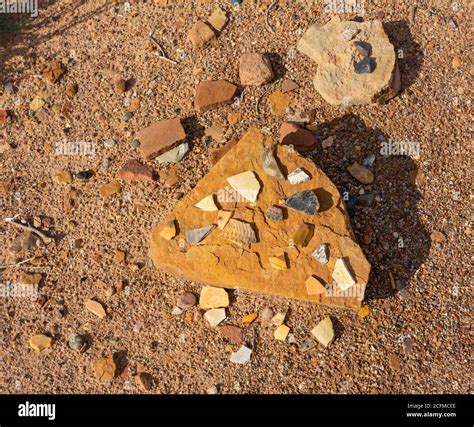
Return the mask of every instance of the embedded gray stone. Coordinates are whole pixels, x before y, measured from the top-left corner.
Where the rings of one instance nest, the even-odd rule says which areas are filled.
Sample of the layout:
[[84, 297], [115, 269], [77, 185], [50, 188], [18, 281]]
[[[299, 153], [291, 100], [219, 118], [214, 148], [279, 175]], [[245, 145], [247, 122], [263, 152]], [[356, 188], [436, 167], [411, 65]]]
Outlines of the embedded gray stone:
[[189, 143], [185, 142], [170, 150], [157, 157], [156, 159], [160, 164], [169, 163], [176, 163], [182, 160], [186, 154], [189, 150]]
[[307, 190], [294, 194], [285, 200], [285, 205], [292, 209], [311, 215], [315, 215], [318, 211], [320, 206], [318, 199], [313, 190]]
[[211, 233], [216, 226], [214, 225], [208, 225], [203, 227], [189, 230], [186, 233], [186, 239], [190, 244], [194, 244], [198, 243], [204, 239], [207, 235]]
[[286, 179], [281, 171], [277, 161], [274, 155], [274, 146], [269, 144], [263, 151], [261, 157], [262, 165], [264, 170], [267, 175], [273, 177], [277, 179]]

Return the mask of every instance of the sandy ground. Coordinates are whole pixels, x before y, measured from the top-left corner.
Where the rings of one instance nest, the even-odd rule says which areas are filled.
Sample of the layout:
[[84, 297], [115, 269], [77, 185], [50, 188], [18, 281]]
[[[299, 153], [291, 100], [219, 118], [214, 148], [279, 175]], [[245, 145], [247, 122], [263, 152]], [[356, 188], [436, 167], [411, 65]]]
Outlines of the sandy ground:
[[[469, 55], [469, 2], [457, 0], [457, 12], [450, 1], [420, 0], [413, 23], [411, 0], [365, 1], [365, 20], [381, 18], [396, 49], [401, 51], [402, 93], [387, 104], [335, 109], [324, 102], [311, 85], [316, 65], [295, 50], [296, 42], [310, 24], [327, 22], [333, 14], [323, 12], [322, 2], [280, 1], [269, 17], [276, 34], [268, 32], [262, 18], [269, 3], [244, 1], [239, 11], [227, 1], [193, 1], [164, 6], [159, 1], [133, 2], [129, 12], [122, 2], [96, 0], [84, 2], [63, 1], [44, 3], [39, 16], [0, 33], [0, 81], [12, 80], [18, 92], [3, 105], [13, 113], [13, 120], [0, 127], [0, 143], [11, 146], [0, 156], [0, 180], [11, 180], [12, 188], [0, 197], [0, 264], [8, 264], [35, 255], [42, 257], [38, 265], [25, 264], [0, 271], [1, 283], [17, 283], [22, 272], [43, 274], [40, 301], [22, 298], [0, 298], [0, 393], [141, 393], [135, 377], [138, 371], [147, 371], [156, 379], [151, 393], [204, 393], [214, 385], [220, 393], [469, 393], [473, 389], [470, 374], [470, 241], [471, 147], [469, 141], [470, 97], [473, 70]], [[278, 342], [273, 337], [273, 327], [258, 319], [245, 330], [245, 339], [255, 347], [251, 362], [243, 367], [229, 362], [229, 342], [209, 326], [197, 307], [177, 317], [170, 314], [180, 294], [186, 290], [199, 293], [202, 286], [156, 271], [147, 259], [149, 232], [210, 168], [210, 152], [219, 145], [204, 135], [204, 129], [215, 123], [225, 123], [228, 112], [241, 111], [242, 119], [230, 134], [237, 137], [254, 124], [277, 137], [281, 119], [270, 114], [265, 96], [280, 87], [282, 77], [294, 79], [302, 88], [291, 93], [294, 110], [316, 109], [314, 132], [320, 141], [333, 134], [336, 142], [329, 148], [318, 147], [310, 156], [344, 192], [375, 194], [376, 200], [370, 208], [356, 207], [350, 214], [355, 233], [373, 267], [366, 300], [373, 312], [365, 319], [350, 311], [322, 307], [304, 302], [240, 292], [234, 295], [226, 324], [238, 324], [243, 315], [269, 307], [276, 311], [289, 309], [288, 324], [296, 342]], [[155, 121], [176, 116], [184, 117], [193, 150], [179, 163], [177, 184], [169, 187], [160, 180], [152, 183], [123, 183], [122, 193], [104, 201], [99, 195], [99, 186], [114, 179], [124, 160], [141, 157], [132, 144], [137, 131]], [[238, 84], [238, 55], [248, 51], [268, 52], [277, 73], [276, 81], [262, 88], [246, 88], [243, 103], [196, 115], [192, 105], [194, 87], [200, 80], [223, 78]], [[24, 218], [40, 217], [57, 239], [56, 243], [21, 255], [8, 250], [20, 230], [2, 221], [17, 214]], [[198, 18], [206, 18], [218, 4], [229, 13], [230, 22], [213, 45], [202, 50], [193, 50], [186, 40], [188, 31]], [[319, 345], [305, 354], [297, 347], [319, 320], [329, 314], [336, 324], [337, 340], [326, 349]], [[363, 187], [347, 174], [347, 166], [375, 153], [375, 183]], [[111, 383], [98, 383], [91, 366], [93, 359], [115, 353], [120, 373]], [[380, 142], [389, 139], [420, 144], [421, 157], [380, 156]], [[95, 156], [57, 156], [54, 147], [61, 142], [93, 142]], [[52, 176], [63, 169], [75, 172], [88, 169], [97, 171], [91, 181], [63, 186], [53, 181]], [[62, 60], [68, 71], [56, 85], [46, 84], [39, 71], [52, 60]], [[51, 106], [67, 101], [66, 88], [69, 83], [79, 84], [69, 117], [54, 113]], [[55, 338], [52, 348], [36, 354], [27, 343], [31, 334], [45, 333]], [[126, 94], [116, 94], [106, 72], [110, 68], [134, 84]], [[95, 297], [109, 309], [109, 318], [102, 320], [85, 311], [84, 301]], [[85, 333], [91, 344], [83, 354], [72, 351], [66, 342], [72, 333]], [[29, 109], [29, 102], [40, 93], [46, 100], [47, 116], [41, 123]], [[156, 58], [148, 34], [152, 31], [177, 66]], [[131, 97], [140, 98], [140, 107], [129, 122], [121, 120]], [[125, 289], [109, 297], [97, 285], [98, 279], [110, 286], [126, 281]], [[65, 190], [76, 188], [74, 209], [66, 214], [63, 205]], [[113, 261], [116, 249], [127, 251], [127, 262], [123, 266]], [[372, 242], [362, 244], [369, 225], [373, 228]], [[159, 174], [171, 167], [147, 162]], [[255, 114], [255, 100], [263, 94], [261, 113]], [[444, 234], [445, 241], [432, 241], [431, 234], [436, 231]], [[104, 148], [103, 141], [113, 138], [117, 143], [114, 148]], [[106, 172], [101, 166], [106, 156], [112, 161]], [[390, 287], [389, 272], [393, 274], [397, 289]], [[353, 19], [355, 14], [342, 14], [343, 19]]]

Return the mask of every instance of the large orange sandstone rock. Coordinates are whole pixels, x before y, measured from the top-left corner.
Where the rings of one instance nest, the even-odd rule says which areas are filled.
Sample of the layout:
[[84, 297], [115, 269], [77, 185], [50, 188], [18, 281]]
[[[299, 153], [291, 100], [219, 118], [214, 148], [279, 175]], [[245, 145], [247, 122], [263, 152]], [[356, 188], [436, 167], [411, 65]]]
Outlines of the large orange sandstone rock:
[[[285, 175], [299, 168], [304, 169], [312, 179], [294, 186], [286, 180], [278, 179], [266, 175], [261, 165], [261, 155], [266, 145], [274, 143], [271, 138], [252, 127], [243, 138], [222, 157], [192, 191], [179, 202], [175, 208], [152, 233], [150, 256], [157, 267], [191, 280], [218, 287], [247, 289], [252, 291], [311, 301], [324, 304], [353, 308], [360, 308], [370, 270], [370, 266], [354, 237], [341, 195], [327, 176], [310, 160], [302, 157], [296, 152], [278, 144], [274, 152]], [[255, 232], [257, 242], [239, 246], [234, 240], [224, 239], [227, 225], [222, 230], [216, 227], [198, 243], [191, 245], [186, 238], [186, 231], [216, 224], [219, 212], [208, 212], [198, 209], [193, 205], [213, 193], [219, 209], [233, 212], [233, 219], [249, 223]], [[229, 185], [227, 178], [252, 170], [261, 186], [255, 204], [240, 196]], [[313, 216], [285, 207], [282, 199], [305, 190], [313, 190], [319, 199], [320, 211]], [[355, 284], [337, 285], [333, 276], [336, 261], [342, 258], [348, 270], [343, 276], [352, 273]], [[293, 240], [295, 234], [303, 223], [314, 226], [314, 233], [306, 246], [302, 247], [295, 244]], [[329, 260], [325, 265], [319, 262], [311, 255], [321, 244], [329, 244]], [[324, 293], [308, 293], [306, 283], [309, 277], [314, 277], [327, 288]], [[176, 221], [178, 233], [173, 239], [167, 240], [160, 235], [161, 230], [172, 220]], [[283, 220], [271, 220], [264, 215], [272, 205], [278, 205], [286, 211]], [[288, 269], [276, 269], [271, 266], [270, 259], [285, 253]]]

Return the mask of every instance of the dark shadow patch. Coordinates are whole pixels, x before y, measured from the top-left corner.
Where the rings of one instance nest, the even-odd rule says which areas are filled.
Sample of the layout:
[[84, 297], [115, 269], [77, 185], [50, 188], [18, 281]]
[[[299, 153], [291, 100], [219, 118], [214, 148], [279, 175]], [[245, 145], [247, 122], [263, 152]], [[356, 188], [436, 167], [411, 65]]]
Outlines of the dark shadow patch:
[[[358, 196], [361, 189], [367, 194], [374, 194], [375, 202], [368, 207], [356, 202], [349, 214], [357, 242], [360, 244], [372, 268], [365, 294], [367, 300], [392, 297], [398, 291], [391, 288], [388, 272], [393, 272], [398, 289], [402, 289], [412, 278], [428, 256], [431, 244], [430, 234], [420, 220], [417, 207], [420, 197], [416, 182], [418, 171], [417, 163], [409, 156], [393, 155], [385, 156], [381, 154], [382, 147], [386, 147], [391, 136], [375, 128], [369, 128], [356, 116], [351, 113], [320, 125], [314, 133], [319, 142], [331, 136], [335, 139], [331, 147], [305, 154], [316, 163], [336, 185], [342, 196]], [[347, 170], [348, 166], [354, 162], [362, 163], [368, 155], [375, 155], [375, 161], [370, 168], [376, 177], [372, 185], [363, 185], [352, 179]], [[398, 233], [403, 240], [404, 247], [400, 248], [394, 233]], [[370, 231], [370, 238], [363, 236]], [[325, 200], [318, 193], [318, 199]]]

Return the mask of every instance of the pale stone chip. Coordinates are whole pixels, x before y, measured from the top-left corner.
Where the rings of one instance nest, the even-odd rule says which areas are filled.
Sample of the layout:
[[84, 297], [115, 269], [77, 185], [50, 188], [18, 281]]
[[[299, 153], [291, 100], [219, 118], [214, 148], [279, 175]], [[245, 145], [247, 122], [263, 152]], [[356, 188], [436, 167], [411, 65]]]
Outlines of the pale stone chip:
[[355, 285], [356, 283], [352, 273], [349, 269], [345, 259], [341, 258], [336, 260], [332, 276], [336, 283], [342, 290], [346, 290]]
[[251, 171], [247, 171], [227, 178], [227, 180], [231, 187], [247, 200], [253, 203], [257, 201], [258, 194], [260, 190], [260, 184], [256, 178], [255, 173]]
[[195, 205], [195, 206], [203, 211], [208, 212], [218, 211], [218, 209], [215, 203], [213, 195], [209, 195], [204, 198], [196, 204]]
[[335, 335], [333, 326], [332, 321], [330, 317], [326, 317], [320, 322], [318, 324], [311, 332], [314, 337], [323, 345], [326, 347], [334, 341]]
[[236, 352], [232, 352], [230, 360], [232, 363], [241, 364], [245, 364], [249, 362], [252, 353], [251, 349], [245, 346], [241, 346], [239, 350]]
[[291, 172], [288, 176], [288, 180], [292, 185], [296, 185], [310, 180], [311, 178], [303, 169], [299, 168]]
[[224, 308], [219, 308], [221, 309], [212, 309], [207, 311], [204, 315], [204, 316], [209, 323], [211, 327], [215, 327], [221, 323], [226, 317], [226, 313]]
[[29, 342], [31, 347], [36, 351], [40, 352], [52, 346], [53, 340], [52, 338], [42, 334], [38, 334], [31, 337]]

